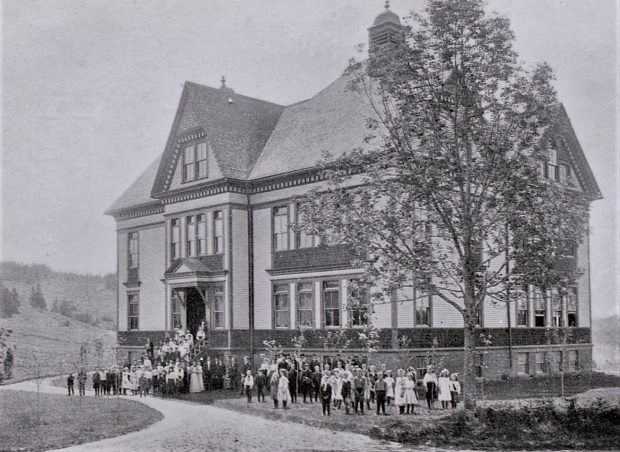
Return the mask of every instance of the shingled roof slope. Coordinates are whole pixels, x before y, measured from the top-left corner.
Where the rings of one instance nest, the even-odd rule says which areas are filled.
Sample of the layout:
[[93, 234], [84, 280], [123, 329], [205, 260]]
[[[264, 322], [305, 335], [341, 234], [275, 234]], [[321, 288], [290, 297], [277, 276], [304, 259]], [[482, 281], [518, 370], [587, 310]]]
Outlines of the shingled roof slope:
[[186, 81], [175, 124], [171, 132], [152, 192], [154, 196], [167, 189], [167, 183], [171, 180], [167, 176], [176, 162], [175, 148], [178, 135], [193, 129], [203, 129], [213, 149], [216, 160], [224, 177], [246, 179], [270, 136], [284, 108], [283, 106], [238, 94], [228, 88], [213, 88]]
[[129, 208], [152, 203], [158, 203], [159, 201], [151, 197], [151, 190], [162, 157], [161, 153], [149, 166], [119, 198], [106, 210], [105, 214], [111, 214]]
[[365, 96], [349, 90], [347, 86], [351, 79], [346, 73], [312, 98], [285, 108], [270, 138], [250, 174], [250, 180], [314, 167], [321, 160], [324, 151], [328, 151], [335, 158], [357, 147], [364, 147], [364, 137], [368, 134], [367, 119], [376, 116], [368, 100]]

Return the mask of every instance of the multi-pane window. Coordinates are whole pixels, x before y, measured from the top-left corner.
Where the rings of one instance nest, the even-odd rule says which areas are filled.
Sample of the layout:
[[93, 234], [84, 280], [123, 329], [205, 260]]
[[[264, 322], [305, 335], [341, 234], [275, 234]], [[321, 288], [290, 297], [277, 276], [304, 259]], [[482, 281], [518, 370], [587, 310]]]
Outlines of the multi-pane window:
[[527, 293], [523, 290], [517, 290], [516, 295], [517, 316], [516, 323], [517, 326], [528, 326], [528, 319], [529, 313], [528, 306]]
[[577, 287], [570, 287], [567, 292], [567, 326], [572, 327], [577, 327]]
[[426, 295], [415, 299], [415, 326], [430, 326], [431, 319], [430, 318], [430, 295]]
[[534, 288], [534, 294], [533, 292], [534, 300], [534, 327], [545, 327], [546, 312], [545, 307], [545, 301], [542, 293], [539, 288]]
[[191, 144], [185, 147], [183, 151], [183, 181], [186, 182], [192, 181], [196, 179], [206, 178], [208, 175], [208, 157], [207, 144], [204, 142]]
[[352, 303], [349, 308], [350, 310], [351, 326], [366, 326], [368, 323], [370, 313], [369, 306], [368, 293], [366, 289], [357, 285], [360, 283], [354, 283], [354, 285], [349, 287], [349, 292]]
[[213, 229], [214, 233], [213, 250], [214, 254], [220, 254], [224, 252], [224, 234], [223, 211], [214, 211], [213, 214]]
[[180, 219], [171, 219], [170, 254], [172, 260], [180, 258], [181, 247], [180, 232]]
[[172, 296], [172, 327], [173, 329], [182, 328], [182, 311], [181, 300], [179, 294], [175, 291]]
[[578, 368], [578, 352], [575, 350], [571, 350], [567, 352], [567, 361], [566, 370], [569, 372], [573, 372], [577, 370]]
[[138, 232], [130, 232], [128, 235], [128, 268], [138, 268]]
[[311, 282], [302, 282], [297, 284], [297, 307], [298, 325], [301, 327], [312, 327], [314, 322], [314, 284]]
[[213, 320], [214, 328], [224, 328], [225, 326], [224, 320], [225, 318], [224, 287], [220, 284], [216, 284], [218, 285], [213, 286]]
[[560, 167], [560, 179], [565, 182], [567, 182], [571, 180], [572, 173], [571, 172], [571, 168], [570, 166], [565, 164], [561, 164]]
[[547, 163], [547, 177], [554, 180], [558, 181], [558, 176], [557, 155], [557, 151], [554, 149], [549, 149], [549, 157]]
[[188, 257], [197, 256], [196, 241], [196, 231], [195, 216], [186, 216], [186, 254]]
[[551, 353], [550, 371], [553, 373], [557, 373], [563, 370], [562, 355], [562, 351], [554, 351], [549, 353]]
[[[318, 236], [314, 234], [308, 234], [302, 230], [298, 230], [296, 233], [296, 248], [305, 248], [316, 247], [319, 243]], [[297, 227], [299, 228], [303, 226], [304, 218], [299, 213], [299, 205], [296, 210], [296, 219]]]
[[546, 352], [536, 352], [536, 373], [548, 373], [547, 356]]
[[551, 299], [552, 321], [552, 327], [558, 327], [562, 326], [562, 302], [561, 297], [557, 289], [558, 288], [553, 288], [551, 292]]
[[273, 287], [273, 297], [274, 319], [275, 328], [288, 328], [290, 323], [289, 302], [289, 284], [275, 284]]
[[525, 352], [526, 353], [518, 353], [517, 356], [517, 369], [519, 374], [529, 374], [529, 353]]
[[204, 214], [197, 214], [196, 217], [196, 249], [197, 255], [205, 255], [207, 251], [206, 248], [206, 223]]
[[128, 330], [137, 330], [139, 327], [139, 298], [138, 294], [128, 294]]
[[326, 327], [336, 327], [340, 326], [340, 281], [324, 281], [323, 284], [324, 317], [324, 323]]
[[284, 250], [288, 249], [288, 209], [285, 205], [281, 207], [275, 207], [273, 210], [273, 248], [276, 250]]

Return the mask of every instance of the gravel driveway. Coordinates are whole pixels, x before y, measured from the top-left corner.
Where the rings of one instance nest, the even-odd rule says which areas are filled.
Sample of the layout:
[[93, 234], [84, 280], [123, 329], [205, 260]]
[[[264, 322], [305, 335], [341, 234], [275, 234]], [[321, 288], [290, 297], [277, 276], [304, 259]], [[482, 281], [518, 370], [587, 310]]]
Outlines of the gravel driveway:
[[[401, 445], [372, 439], [366, 436], [352, 433], [340, 432], [297, 424], [270, 420], [238, 413], [210, 405], [202, 405], [175, 400], [165, 400], [151, 397], [145, 398], [127, 397], [142, 402], [164, 414], [164, 419], [143, 430], [125, 435], [63, 449], [67, 451], [86, 451], [90, 450], [103, 451], [189, 451], [258, 450], [268, 451], [291, 450], [347, 450], [364, 451], [405, 450]], [[31, 391], [36, 391], [36, 384], [30, 381], [3, 387], [9, 389]], [[49, 385], [49, 380], [44, 380], [41, 385], [41, 392], [64, 394], [64, 389]]]

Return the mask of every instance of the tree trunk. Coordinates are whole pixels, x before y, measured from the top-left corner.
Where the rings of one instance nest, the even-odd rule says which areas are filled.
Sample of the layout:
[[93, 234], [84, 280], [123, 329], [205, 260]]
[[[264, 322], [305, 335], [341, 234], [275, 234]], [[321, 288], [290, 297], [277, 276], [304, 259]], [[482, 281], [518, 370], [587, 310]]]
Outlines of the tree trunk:
[[475, 332], [475, 327], [470, 319], [465, 319], [466, 323], [464, 330], [464, 344], [463, 367], [463, 376], [461, 380], [462, 386], [462, 396], [465, 408], [468, 409], [472, 409], [475, 407], [476, 387], [475, 362], [475, 343], [476, 339]]

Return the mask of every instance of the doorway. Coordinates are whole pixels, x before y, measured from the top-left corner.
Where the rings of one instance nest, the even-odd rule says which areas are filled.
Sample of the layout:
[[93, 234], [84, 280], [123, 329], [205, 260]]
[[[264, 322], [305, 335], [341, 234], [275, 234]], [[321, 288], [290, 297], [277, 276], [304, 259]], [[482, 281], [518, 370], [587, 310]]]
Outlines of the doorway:
[[186, 296], [186, 324], [188, 332], [195, 336], [201, 323], [205, 320], [206, 311], [205, 304], [200, 294], [196, 288], [185, 288]]

